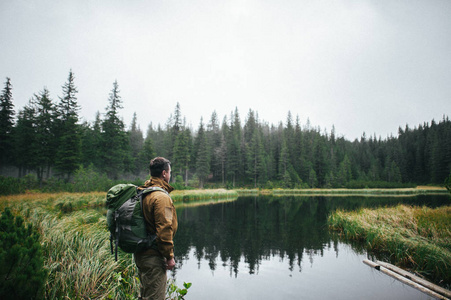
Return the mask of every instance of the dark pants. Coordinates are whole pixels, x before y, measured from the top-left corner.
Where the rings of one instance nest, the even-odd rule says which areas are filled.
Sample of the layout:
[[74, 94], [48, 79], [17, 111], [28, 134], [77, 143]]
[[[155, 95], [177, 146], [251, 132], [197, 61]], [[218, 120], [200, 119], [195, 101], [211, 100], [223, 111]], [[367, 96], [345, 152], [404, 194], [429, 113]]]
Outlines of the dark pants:
[[138, 272], [140, 281], [140, 290], [139, 299], [148, 300], [165, 300], [167, 278], [166, 271], [166, 262], [164, 258], [157, 256], [145, 254], [134, 254], [135, 262], [138, 268]]

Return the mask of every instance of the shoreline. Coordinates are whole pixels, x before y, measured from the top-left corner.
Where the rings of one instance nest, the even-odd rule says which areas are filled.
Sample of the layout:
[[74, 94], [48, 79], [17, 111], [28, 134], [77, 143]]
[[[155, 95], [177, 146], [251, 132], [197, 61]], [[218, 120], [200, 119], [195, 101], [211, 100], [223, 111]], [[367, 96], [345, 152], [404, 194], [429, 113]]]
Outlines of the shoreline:
[[346, 240], [355, 241], [360, 244], [370, 252], [387, 255], [395, 265], [420, 273], [435, 283], [449, 289], [451, 280], [451, 253], [450, 249], [451, 233], [449, 229], [451, 222], [451, 205], [436, 208], [418, 207], [412, 207], [404, 205], [389, 208], [385, 207], [376, 209], [366, 208], [353, 211], [338, 210], [328, 216], [328, 224], [330, 229], [338, 232], [340, 236]]
[[313, 196], [352, 196], [356, 195], [369, 196], [375, 195], [380, 196], [389, 195], [409, 195], [407, 196], [427, 194], [431, 195], [435, 194], [440, 195], [449, 193], [445, 187], [435, 187], [419, 186], [415, 188], [404, 188], [382, 189], [379, 188], [375, 189], [347, 189], [343, 188], [335, 189], [320, 189], [322, 188], [314, 189], [274, 189], [270, 190], [266, 189], [236, 189], [239, 196], [258, 196], [262, 195], [277, 196], [294, 196], [298, 195]]

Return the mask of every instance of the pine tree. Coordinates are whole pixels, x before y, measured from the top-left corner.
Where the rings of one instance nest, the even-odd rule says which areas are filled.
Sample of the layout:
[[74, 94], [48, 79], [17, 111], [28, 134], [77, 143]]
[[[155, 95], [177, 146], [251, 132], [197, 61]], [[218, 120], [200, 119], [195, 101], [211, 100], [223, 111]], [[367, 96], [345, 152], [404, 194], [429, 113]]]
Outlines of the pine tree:
[[36, 163], [35, 167], [38, 179], [41, 184], [45, 172], [48, 179], [49, 177], [50, 170], [54, 163], [55, 154], [60, 145], [56, 139], [56, 135], [55, 134], [57, 126], [56, 122], [57, 114], [55, 106], [50, 98], [50, 93], [45, 87], [39, 95], [35, 95], [34, 102], [36, 114], [34, 121], [35, 135], [36, 145], [35, 143], [36, 151]]
[[132, 169], [133, 174], [138, 175], [139, 175], [140, 171], [143, 170], [141, 162], [139, 158], [139, 154], [141, 153], [143, 146], [144, 140], [143, 135], [141, 130], [137, 124], [137, 120], [136, 111], [133, 115], [133, 117], [131, 126], [128, 136], [129, 134], [129, 140], [131, 152], [131, 157], [133, 166]]
[[220, 154], [216, 150], [220, 147], [221, 143], [221, 135], [219, 126], [218, 117], [216, 111], [213, 111], [209, 122], [207, 125], [207, 129], [206, 131], [208, 146], [211, 152], [210, 155], [210, 160], [211, 172], [213, 176], [211, 180], [218, 180], [221, 176], [221, 167], [220, 158], [216, 155]]
[[143, 146], [139, 155], [139, 162], [141, 166], [140, 168], [142, 168], [148, 171], [149, 169], [149, 164], [150, 160], [156, 156], [152, 138], [152, 133], [153, 131], [152, 124], [150, 124], [147, 131], [146, 138], [145, 138]]
[[188, 174], [189, 166], [191, 158], [191, 133], [189, 129], [182, 125], [181, 131], [178, 132], [174, 145], [174, 151], [173, 149], [174, 157], [174, 169], [176, 170], [176, 174], [182, 175], [184, 178], [185, 187], [188, 185]]
[[55, 107], [50, 98], [49, 92], [45, 87], [40, 94], [34, 96], [19, 114], [17, 125], [15, 129], [15, 161], [19, 169], [19, 176], [24, 175], [31, 170], [35, 171], [39, 182], [42, 183], [45, 171], [48, 178], [53, 161], [57, 144], [55, 140]]
[[291, 111], [288, 111], [286, 126], [284, 129], [284, 137], [286, 141], [287, 145], [287, 148], [290, 165], [296, 165], [298, 162], [298, 157], [295, 156], [295, 150], [296, 146], [295, 137], [295, 128], [293, 125], [293, 121]]
[[109, 103], [106, 109], [106, 116], [102, 123], [102, 145], [101, 149], [103, 169], [110, 178], [117, 179], [120, 172], [128, 171], [127, 165], [130, 160], [129, 151], [129, 144], [127, 134], [126, 134], [123, 121], [119, 117], [119, 111], [122, 107], [122, 100], [119, 94], [119, 87], [117, 81], [115, 81], [108, 100]]
[[0, 96], [0, 165], [11, 164], [14, 151], [13, 150], [13, 140], [14, 114], [14, 107], [12, 93], [12, 86], [10, 78], [6, 78], [5, 86]]
[[201, 120], [197, 136], [198, 146], [197, 150], [196, 165], [196, 173], [199, 178], [200, 188], [203, 188], [208, 176], [210, 173], [209, 154], [207, 142], [204, 127], [202, 117]]
[[237, 180], [240, 179], [243, 167], [242, 157], [241, 140], [241, 124], [239, 116], [238, 109], [236, 108], [234, 113], [231, 113], [230, 124], [229, 130], [227, 134], [227, 143], [228, 147], [227, 154], [228, 159], [227, 164], [228, 175], [232, 177], [232, 186], [235, 187]]
[[31, 170], [35, 170], [35, 169], [39, 162], [38, 153], [37, 148], [38, 150], [39, 144], [36, 135], [36, 109], [32, 99], [25, 105], [23, 109], [19, 111], [17, 123], [14, 132], [14, 144], [15, 162], [19, 169], [19, 176], [21, 177], [27, 174]]
[[309, 173], [309, 183], [311, 188], [315, 188], [317, 186], [318, 182], [316, 173], [313, 167], [311, 167]]
[[225, 183], [226, 165], [227, 157], [227, 147], [225, 138], [223, 134], [221, 134], [221, 139], [219, 147], [216, 148], [214, 153], [216, 158], [216, 163], [220, 166], [221, 182], [224, 187]]
[[343, 186], [350, 181], [352, 177], [351, 164], [347, 154], [346, 154], [343, 160], [340, 164], [338, 176], [337, 181], [338, 179], [338, 184], [341, 186]]
[[281, 148], [280, 152], [279, 163], [278, 171], [279, 169], [279, 176], [281, 180], [286, 180], [289, 175], [289, 166], [290, 166], [288, 149], [286, 139], [282, 138]]
[[173, 169], [174, 175], [179, 175], [184, 177], [184, 183], [186, 187], [188, 184], [188, 177], [189, 165], [191, 161], [191, 150], [192, 146], [191, 137], [191, 131], [186, 125], [185, 120], [182, 124], [182, 118], [180, 105], [178, 102], [175, 109], [173, 121], [174, 123], [171, 129], [171, 136], [174, 140], [172, 146], [173, 144], [172, 154], [173, 152]]
[[81, 142], [80, 127], [78, 123], [78, 114], [79, 108], [76, 95], [78, 92], [75, 86], [73, 73], [70, 69], [67, 82], [62, 86], [63, 96], [59, 97], [60, 101], [58, 105], [58, 116], [59, 114], [58, 126], [59, 130], [58, 135], [58, 145], [55, 162], [55, 167], [60, 173], [65, 175], [67, 182], [79, 166], [81, 159]]
[[302, 133], [299, 116], [297, 116], [294, 131], [294, 137], [293, 154], [292, 152], [293, 160], [293, 166], [296, 172], [300, 177], [302, 173], [302, 171], [301, 164], [302, 166], [303, 145]]
[[81, 150], [82, 154], [82, 158], [81, 163], [86, 167], [92, 166], [98, 169], [101, 169], [102, 163], [101, 159], [102, 155], [101, 150], [102, 145], [101, 138], [102, 138], [100, 113], [97, 111], [94, 123], [92, 124], [85, 122], [81, 127], [81, 143], [82, 145]]
[[172, 130], [174, 134], [177, 134], [182, 128], [182, 117], [180, 104], [181, 103], [177, 102], [174, 113], [173, 123]]
[[266, 173], [265, 158], [263, 146], [260, 134], [256, 128], [249, 144], [249, 149], [248, 154], [249, 152], [248, 165], [248, 173], [253, 181], [254, 187], [256, 188], [260, 182], [260, 178], [265, 178]]

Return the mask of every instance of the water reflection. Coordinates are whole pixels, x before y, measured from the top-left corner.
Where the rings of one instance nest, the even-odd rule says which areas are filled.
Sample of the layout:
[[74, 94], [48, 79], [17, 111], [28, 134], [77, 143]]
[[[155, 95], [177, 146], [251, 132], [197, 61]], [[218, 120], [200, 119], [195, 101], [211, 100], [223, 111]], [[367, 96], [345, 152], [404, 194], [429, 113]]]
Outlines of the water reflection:
[[329, 232], [326, 223], [328, 214], [338, 208], [349, 210], [354, 210], [363, 207], [391, 206], [401, 203], [412, 205], [425, 205], [433, 207], [449, 204], [449, 196], [431, 196], [421, 195], [410, 197], [366, 197], [358, 196], [336, 197], [302, 197], [298, 196], [278, 197], [269, 196], [259, 197], [240, 197], [236, 201], [195, 207], [178, 207], [179, 228], [175, 240], [175, 253], [179, 269], [189, 258], [192, 249], [200, 269], [201, 261], [208, 261], [209, 269], [214, 272], [218, 267], [218, 263], [229, 268], [232, 276], [237, 277], [239, 272], [245, 270], [239, 266], [244, 261], [250, 274], [257, 274], [262, 261], [266, 261], [275, 256], [288, 262], [288, 268], [291, 273], [295, 268], [302, 272], [301, 266], [305, 254], [312, 265], [315, 256], [323, 256], [323, 250], [332, 248], [338, 256], [338, 242], [337, 237]]

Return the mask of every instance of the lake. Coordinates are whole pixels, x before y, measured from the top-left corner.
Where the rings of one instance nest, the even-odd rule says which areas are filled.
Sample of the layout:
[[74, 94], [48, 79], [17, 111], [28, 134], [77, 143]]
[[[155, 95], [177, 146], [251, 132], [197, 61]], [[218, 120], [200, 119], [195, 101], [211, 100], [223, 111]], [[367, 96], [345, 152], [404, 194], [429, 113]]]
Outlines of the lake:
[[183, 282], [193, 283], [187, 294], [187, 299], [388, 299], [433, 299], [420, 292], [383, 274], [361, 262], [371, 256], [357, 244], [352, 245], [340, 240], [335, 233], [329, 231], [326, 223], [328, 214], [336, 209], [354, 210], [363, 207], [393, 206], [400, 203], [415, 205], [435, 207], [449, 204], [449, 195], [418, 195], [420, 196], [399, 197], [325, 196], [241, 197], [236, 200], [197, 206], [177, 206], [179, 229], [175, 238], [176, 269], [168, 275], [176, 279], [178, 286], [182, 286]]

